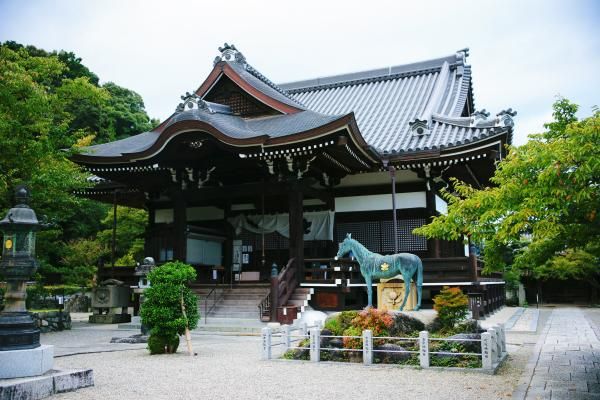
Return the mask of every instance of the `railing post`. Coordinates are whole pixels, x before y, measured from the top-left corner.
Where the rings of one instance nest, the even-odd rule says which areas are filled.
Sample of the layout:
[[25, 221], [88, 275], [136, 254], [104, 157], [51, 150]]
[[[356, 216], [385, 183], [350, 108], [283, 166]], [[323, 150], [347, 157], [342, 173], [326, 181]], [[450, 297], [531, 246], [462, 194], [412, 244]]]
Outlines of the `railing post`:
[[263, 360], [267, 360], [271, 359], [272, 351], [272, 332], [271, 328], [267, 327], [261, 329], [262, 337], [262, 358]]
[[492, 370], [493, 366], [491, 350], [492, 349], [491, 334], [487, 332], [481, 334], [481, 344], [482, 368], [485, 370]]
[[423, 368], [427, 368], [430, 366], [429, 351], [429, 331], [421, 331], [419, 334], [419, 352], [420, 366]]
[[497, 332], [498, 338], [498, 351], [499, 355], [501, 355], [506, 352], [506, 339], [505, 334], [504, 325], [499, 323], [494, 326]]
[[307, 323], [305, 322], [301, 322], [300, 327], [301, 332], [303, 336], [309, 335], [308, 334], [308, 330]]
[[285, 352], [290, 349], [291, 345], [290, 330], [290, 325], [284, 325], [281, 327], [282, 335], [282, 339], [284, 351]]
[[490, 334], [491, 338], [491, 353], [492, 363], [496, 363], [499, 357], [498, 355], [497, 344], [497, 333], [495, 329], [493, 328], [489, 328], [487, 332]]
[[371, 365], [373, 361], [373, 336], [371, 330], [365, 330], [362, 332], [363, 352], [363, 363], [366, 365]]
[[310, 331], [310, 360], [313, 362], [320, 362], [320, 330], [317, 328], [312, 328]]

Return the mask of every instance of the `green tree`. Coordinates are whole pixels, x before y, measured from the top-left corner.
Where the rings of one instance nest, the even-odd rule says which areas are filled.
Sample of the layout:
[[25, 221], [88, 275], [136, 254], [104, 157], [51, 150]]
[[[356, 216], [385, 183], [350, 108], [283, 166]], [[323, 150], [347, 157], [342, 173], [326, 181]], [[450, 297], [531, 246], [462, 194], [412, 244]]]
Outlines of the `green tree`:
[[[67, 158], [79, 147], [111, 140], [149, 129], [155, 121], [150, 121], [144, 110], [143, 102], [137, 94], [111, 83], [100, 88], [98, 76], [91, 72], [73, 52], [51, 52], [9, 41], [0, 45], [0, 148], [2, 152], [0, 159], [0, 213], [4, 213], [13, 203], [12, 192], [16, 184], [27, 183], [32, 192], [32, 205], [39, 217], [51, 223], [50, 228], [38, 233], [37, 251], [41, 274], [61, 273], [69, 280], [75, 279], [72, 273], [67, 273], [73, 253], [72, 242], [79, 246], [81, 240], [93, 241], [100, 230], [107, 227], [100, 222], [108, 212], [109, 206], [89, 200], [76, 197], [71, 193], [91, 185], [87, 182], [87, 174]], [[139, 259], [143, 243], [137, 230], [134, 235], [123, 240], [121, 256], [129, 256], [128, 260]], [[130, 99], [133, 103], [129, 112], [125, 107]], [[88, 279], [90, 274], [82, 273], [82, 279]], [[103, 249], [107, 244], [99, 240], [99, 244]]]
[[[190, 281], [196, 278], [196, 272], [192, 266], [179, 262], [169, 262], [153, 270], [147, 275], [152, 286], [145, 291], [145, 300], [142, 306], [140, 314], [143, 323], [150, 328], [151, 335], [148, 342], [148, 346], [151, 354], [174, 353], [179, 343], [178, 335], [183, 335], [186, 328], [193, 329], [198, 325], [199, 316], [196, 297], [186, 285]], [[182, 301], [185, 308], [185, 316], [182, 309]]]
[[[116, 257], [115, 265], [134, 265], [143, 258], [144, 244], [144, 234], [148, 219], [148, 215], [145, 210], [126, 207], [117, 207], [117, 214], [116, 251], [115, 253]], [[108, 249], [107, 253], [104, 253], [105, 258], [109, 255], [112, 245], [113, 229], [113, 210], [111, 207], [106, 214], [102, 222], [104, 229], [98, 233], [98, 240], [104, 248]]]
[[495, 186], [481, 190], [477, 190], [459, 181], [454, 181], [453, 187], [459, 196], [452, 196], [446, 191], [444, 195], [449, 202], [448, 213], [435, 218], [431, 223], [415, 230], [415, 234], [460, 241], [469, 235], [475, 243], [483, 244], [486, 271], [501, 271], [512, 267], [512, 272], [523, 273], [542, 279], [552, 278], [563, 279], [570, 278], [587, 279], [597, 286], [600, 254], [600, 227], [597, 216], [600, 203], [600, 113], [596, 111], [592, 116], [578, 122], [575, 114], [578, 106], [565, 99], [559, 99], [554, 105], [554, 121], [545, 125], [547, 132], [531, 135], [527, 143], [519, 147], [510, 147], [508, 157], [499, 164], [492, 181]]

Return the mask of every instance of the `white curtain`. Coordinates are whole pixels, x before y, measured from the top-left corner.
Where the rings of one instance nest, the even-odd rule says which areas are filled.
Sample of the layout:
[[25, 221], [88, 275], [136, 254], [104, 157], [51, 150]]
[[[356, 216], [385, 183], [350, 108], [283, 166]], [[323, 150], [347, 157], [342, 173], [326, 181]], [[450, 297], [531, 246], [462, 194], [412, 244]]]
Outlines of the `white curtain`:
[[[259, 215], [252, 215], [248, 216], [242, 214], [226, 219], [233, 226], [237, 235], [241, 233], [243, 229], [255, 233], [269, 233], [276, 232], [289, 239], [289, 214]], [[303, 213], [303, 218], [308, 222], [307, 233], [304, 234], [304, 240], [333, 240], [334, 212], [330, 211], [320, 211], [318, 212], [307, 212]]]

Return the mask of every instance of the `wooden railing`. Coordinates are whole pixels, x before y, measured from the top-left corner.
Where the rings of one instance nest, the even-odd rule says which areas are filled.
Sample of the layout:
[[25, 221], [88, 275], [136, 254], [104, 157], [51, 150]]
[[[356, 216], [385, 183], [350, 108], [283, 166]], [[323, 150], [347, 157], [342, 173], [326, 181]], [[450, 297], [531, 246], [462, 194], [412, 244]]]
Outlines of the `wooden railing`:
[[266, 320], [277, 321], [277, 308], [280, 306], [285, 306], [291, 296], [298, 285], [298, 282], [296, 278], [296, 263], [294, 257], [288, 261], [286, 266], [280, 271], [278, 275], [271, 278], [271, 290], [261, 301], [258, 306], [259, 310], [259, 317], [262, 321]]

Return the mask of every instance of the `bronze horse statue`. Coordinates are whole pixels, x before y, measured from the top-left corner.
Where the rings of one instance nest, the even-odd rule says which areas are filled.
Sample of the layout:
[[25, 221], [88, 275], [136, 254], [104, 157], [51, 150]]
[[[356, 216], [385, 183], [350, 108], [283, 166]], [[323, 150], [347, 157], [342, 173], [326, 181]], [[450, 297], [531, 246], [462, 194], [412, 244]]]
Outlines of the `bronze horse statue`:
[[351, 234], [347, 234], [346, 238], [340, 244], [336, 259], [345, 255], [351, 251], [358, 262], [360, 266], [361, 273], [365, 279], [367, 285], [368, 299], [368, 307], [372, 307], [372, 280], [382, 278], [387, 279], [401, 274], [403, 278], [405, 286], [405, 292], [404, 299], [400, 307], [402, 312], [408, 298], [411, 288], [411, 279], [416, 283], [417, 293], [417, 304], [413, 311], [418, 311], [421, 305], [423, 277], [423, 268], [421, 260], [418, 256], [408, 253], [402, 253], [390, 255], [383, 255], [371, 252], [356, 240], [351, 238]]

